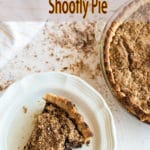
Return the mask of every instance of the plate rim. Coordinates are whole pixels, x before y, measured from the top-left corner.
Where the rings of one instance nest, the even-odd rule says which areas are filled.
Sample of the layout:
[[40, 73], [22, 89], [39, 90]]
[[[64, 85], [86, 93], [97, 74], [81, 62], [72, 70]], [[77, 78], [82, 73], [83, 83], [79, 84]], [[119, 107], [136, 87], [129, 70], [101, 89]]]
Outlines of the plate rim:
[[82, 84], [86, 86], [88, 88], [100, 98], [99, 102], [100, 102], [104, 105], [103, 109], [105, 109], [105, 113], [106, 111], [108, 116], [109, 114], [110, 123], [111, 131], [111, 135], [112, 139], [113, 149], [116, 150], [117, 143], [116, 132], [115, 122], [112, 114], [110, 109], [108, 105], [103, 97], [100, 92], [99, 92], [93, 87], [83, 79], [82, 79], [78, 76], [67, 73], [57, 71], [53, 71], [51, 72], [47, 72], [37, 73], [33, 73], [29, 75], [25, 76], [21, 79], [15, 82], [6, 89], [2, 95], [0, 95], [0, 110], [2, 107], [1, 108], [2, 104], [4, 107], [3, 101], [1, 100], [5, 95], [6, 93], [7, 95], [7, 91], [11, 90], [11, 88], [12, 88], [18, 84], [19, 84], [23, 81], [28, 79], [26, 78], [30, 78], [34, 76], [51, 75], [60, 75], [68, 78], [72, 78], [78, 81]]

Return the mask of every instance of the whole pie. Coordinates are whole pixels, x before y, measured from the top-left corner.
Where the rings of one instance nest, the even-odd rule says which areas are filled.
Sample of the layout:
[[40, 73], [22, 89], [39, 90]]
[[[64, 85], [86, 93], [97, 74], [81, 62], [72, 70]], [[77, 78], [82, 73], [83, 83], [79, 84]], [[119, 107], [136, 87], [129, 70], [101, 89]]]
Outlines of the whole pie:
[[82, 147], [83, 144], [87, 144], [87, 146], [90, 142], [91, 138], [93, 135], [89, 127], [84, 121], [83, 117], [78, 112], [74, 104], [73, 104], [68, 100], [66, 98], [60, 97], [52, 94], [48, 94], [43, 98], [46, 100], [46, 104], [44, 109], [42, 113], [37, 116], [37, 121], [31, 136], [27, 144], [24, 148], [24, 150], [70, 150], [73, 148], [77, 148]]
[[121, 102], [130, 112], [136, 116], [142, 121], [150, 123], [150, 0], [136, 0], [129, 3], [123, 10], [114, 20], [109, 27], [106, 33], [106, 37], [104, 41], [104, 63], [106, 74], [113, 90], [116, 95]]

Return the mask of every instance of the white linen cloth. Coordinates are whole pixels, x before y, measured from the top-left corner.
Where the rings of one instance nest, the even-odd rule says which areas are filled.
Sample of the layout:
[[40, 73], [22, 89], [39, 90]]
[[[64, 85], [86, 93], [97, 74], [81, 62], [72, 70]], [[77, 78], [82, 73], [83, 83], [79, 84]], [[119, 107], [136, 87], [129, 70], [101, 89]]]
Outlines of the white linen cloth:
[[25, 46], [40, 29], [44, 24], [44, 22], [1, 22], [0, 25], [0, 69], [11, 59]]

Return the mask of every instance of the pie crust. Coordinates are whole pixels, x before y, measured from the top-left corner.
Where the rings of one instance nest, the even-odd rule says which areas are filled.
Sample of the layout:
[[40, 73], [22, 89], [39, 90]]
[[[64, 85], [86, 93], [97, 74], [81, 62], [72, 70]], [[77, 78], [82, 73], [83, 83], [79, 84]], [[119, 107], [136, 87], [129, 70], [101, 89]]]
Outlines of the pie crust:
[[123, 105], [133, 114], [136, 116], [142, 121], [150, 123], [150, 43], [149, 45], [150, 37], [150, 0], [134, 0], [127, 5], [119, 14], [110, 25], [106, 33], [103, 50], [104, 54], [104, 65], [107, 77], [115, 94]]
[[83, 117], [78, 112], [74, 104], [67, 99], [62, 97], [57, 96], [53, 94], [46, 94], [44, 98], [46, 100], [46, 104], [42, 114], [38, 115], [36, 124], [33, 131], [31, 136], [27, 144], [24, 148], [24, 150], [70, 150], [74, 148], [82, 147], [83, 144], [89, 144], [91, 139], [93, 135], [89, 127], [84, 121]]

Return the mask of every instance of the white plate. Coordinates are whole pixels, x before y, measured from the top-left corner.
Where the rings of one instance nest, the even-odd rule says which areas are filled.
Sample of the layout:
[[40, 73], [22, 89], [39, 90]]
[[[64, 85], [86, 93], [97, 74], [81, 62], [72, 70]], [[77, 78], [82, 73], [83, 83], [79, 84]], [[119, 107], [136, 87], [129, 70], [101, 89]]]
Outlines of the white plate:
[[[116, 141], [114, 123], [112, 116], [109, 109], [106, 104], [101, 95], [84, 81], [77, 77], [68, 74], [52, 72], [53, 73], [46, 73], [34, 74], [24, 78], [20, 81], [15, 83], [10, 87], [8, 89], [3, 95], [0, 99], [0, 150], [18, 150], [18, 149], [22, 150], [28, 139], [32, 131], [34, 125], [35, 115], [41, 112], [44, 106], [44, 102], [42, 98], [45, 94], [49, 92], [63, 96], [68, 98], [72, 100], [76, 105], [81, 113], [84, 117], [87, 123], [88, 123], [94, 134], [92, 141], [88, 147], [86, 145], [81, 149], [88, 150], [114, 150], [116, 146]], [[27, 113], [23, 113], [23, 109], [24, 105], [27, 109]]]

